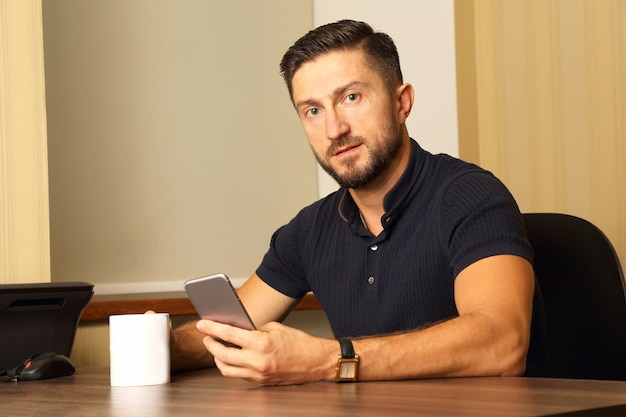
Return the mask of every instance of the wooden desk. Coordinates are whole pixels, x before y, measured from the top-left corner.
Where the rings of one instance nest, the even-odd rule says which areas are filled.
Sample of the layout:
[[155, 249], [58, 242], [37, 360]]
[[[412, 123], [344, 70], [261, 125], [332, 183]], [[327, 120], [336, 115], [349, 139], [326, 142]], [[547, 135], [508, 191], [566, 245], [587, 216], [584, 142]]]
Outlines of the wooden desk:
[[489, 417], [540, 416], [577, 410], [626, 404], [626, 382], [517, 378], [479, 378], [445, 379], [345, 384], [325, 383], [283, 387], [260, 387], [241, 380], [224, 378], [215, 370], [200, 371], [173, 376], [171, 384], [142, 387], [110, 387], [108, 368], [79, 368], [74, 376], [41, 381], [0, 384], [0, 416], [5, 417], [40, 416], [48, 417], [67, 416], [152, 416], [183, 416], [187, 417], [204, 416], [270, 417], [345, 416], [373, 417], [388, 416], [460, 416]]

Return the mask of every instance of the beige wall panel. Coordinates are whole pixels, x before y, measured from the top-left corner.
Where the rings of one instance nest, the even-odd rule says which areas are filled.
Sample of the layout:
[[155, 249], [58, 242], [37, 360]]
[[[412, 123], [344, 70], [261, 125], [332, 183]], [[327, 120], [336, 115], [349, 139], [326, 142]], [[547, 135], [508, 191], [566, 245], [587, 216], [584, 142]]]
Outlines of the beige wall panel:
[[618, 229], [615, 233], [619, 233], [619, 237], [621, 244], [620, 253], [622, 256], [622, 262], [626, 264], [626, 75], [626, 32], [626, 1], [614, 1], [612, 4], [612, 23], [615, 40], [613, 44], [613, 52], [615, 59], [615, 68], [616, 84], [614, 92], [616, 101], [617, 160], [619, 169], [617, 175], [619, 179], [618, 191], [619, 189], [617, 204], [620, 215]]
[[76, 366], [109, 366], [110, 359], [109, 350], [109, 329], [108, 322], [94, 322], [86, 324], [82, 324], [78, 327], [72, 349], [71, 356], [72, 363]]
[[[614, 47], [620, 44], [617, 28], [611, 24], [613, 9], [611, 1], [596, 2], [592, 7], [588, 3], [586, 12], [589, 30], [588, 43], [590, 51], [589, 67], [590, 91], [590, 108], [591, 138], [594, 172], [593, 179], [594, 197], [594, 215], [605, 226], [617, 229], [619, 225], [610, 219], [620, 219], [620, 209], [625, 210], [624, 201], [626, 197], [624, 185], [626, 177], [620, 175], [620, 167], [624, 165], [626, 155], [623, 151], [625, 138], [618, 125], [619, 113], [618, 103], [626, 100], [625, 96], [619, 97], [616, 93], [619, 89], [619, 78], [626, 78], [626, 72], [618, 73], [619, 48]], [[626, 217], [623, 216], [621, 228], [625, 227], [624, 222]], [[626, 242], [621, 240], [622, 248]], [[621, 194], [621, 200], [615, 193]]]
[[[477, 162], [487, 169], [497, 172], [501, 172], [500, 163], [500, 150], [502, 146], [498, 138], [503, 136], [499, 130], [500, 126], [496, 121], [498, 120], [498, 110], [502, 107], [499, 102], [499, 97], [497, 89], [502, 72], [498, 68], [498, 51], [497, 38], [493, 34], [502, 32], [501, 20], [496, 18], [496, 13], [494, 9], [497, 3], [485, 2], [482, 8], [477, 7], [474, 14], [475, 24], [473, 28], [475, 32], [476, 62], [476, 79], [477, 89], [476, 102], [467, 105], [474, 105], [478, 110], [478, 152], [479, 158]], [[461, 130], [460, 135], [460, 141], [465, 140]]]
[[[592, 221], [604, 230], [615, 246], [623, 263], [626, 256], [626, 158], [625, 115], [626, 51], [625, 0], [511, 0], [505, 1], [478, 0], [473, 3], [476, 68], [476, 96], [475, 105], [478, 110], [478, 137], [479, 163], [503, 179], [516, 197], [523, 212], [552, 211], [574, 214]], [[460, 131], [461, 141], [466, 140]]]
[[[498, 157], [507, 163], [500, 164], [500, 173], [518, 199], [528, 202], [532, 197], [532, 175], [518, 175], [519, 172], [523, 172], [531, 158], [530, 138], [533, 134], [532, 129], [533, 99], [532, 90], [528, 88], [528, 84], [532, 82], [532, 74], [530, 64], [530, 45], [526, 35], [529, 29], [528, 4], [524, 1], [514, 1], [505, 4], [498, 2], [496, 9], [500, 12], [495, 16], [502, 24], [503, 31], [497, 39], [498, 50], [499, 84], [496, 88], [500, 99], [500, 107], [498, 111], [498, 124], [501, 125], [499, 138], [501, 150]], [[508, 139], [501, 142], [501, 137]]]
[[538, 210], [543, 206], [552, 208], [551, 210], [562, 207], [564, 198], [563, 187], [562, 167], [563, 161], [559, 150], [563, 148], [562, 135], [556, 122], [558, 118], [554, 87], [557, 76], [553, 65], [545, 65], [554, 59], [554, 51], [559, 48], [551, 41], [545, 41], [554, 39], [553, 33], [556, 27], [552, 24], [552, 6], [550, 2], [534, 2], [525, 16], [529, 33], [528, 48], [529, 68], [530, 76], [529, 83], [534, 87], [530, 90], [532, 107], [529, 122], [532, 123], [529, 138], [532, 157], [529, 168], [525, 170], [532, 181], [531, 192], [530, 204]]
[[41, 5], [39, 0], [10, 1], [0, 0], [0, 283], [45, 282], [50, 280], [49, 229], [48, 222], [48, 189], [46, 125], [42, 32], [41, 19]]
[[585, 26], [584, 5], [582, 0], [576, 0], [563, 3], [559, 2], [554, 18], [558, 27], [557, 37], [556, 64], [558, 73], [557, 104], [560, 110], [560, 123], [565, 146], [560, 151], [564, 155], [565, 209], [575, 208], [578, 215], [590, 219], [593, 214], [593, 199], [592, 176], [593, 162], [592, 145], [590, 141], [590, 120], [589, 61], [587, 38], [587, 30]]
[[454, 5], [456, 64], [458, 121], [459, 137], [459, 156], [469, 162], [478, 163], [480, 159], [479, 152], [478, 119], [476, 74], [477, 70], [476, 47], [475, 40], [476, 34], [474, 28], [475, 23], [474, 4], [469, 1], [455, 1]]

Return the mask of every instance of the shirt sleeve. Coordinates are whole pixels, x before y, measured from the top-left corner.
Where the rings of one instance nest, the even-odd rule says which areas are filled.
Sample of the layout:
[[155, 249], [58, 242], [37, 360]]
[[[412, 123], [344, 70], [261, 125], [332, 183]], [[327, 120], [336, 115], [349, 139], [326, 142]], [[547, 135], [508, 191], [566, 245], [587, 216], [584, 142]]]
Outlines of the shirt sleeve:
[[527, 239], [523, 220], [517, 204], [508, 189], [494, 176], [488, 172], [471, 172], [460, 176], [451, 182], [443, 196], [442, 205], [442, 235], [446, 241], [442, 243], [448, 248], [450, 264], [455, 277], [469, 265], [481, 259], [495, 255], [510, 254], [520, 256], [532, 262], [532, 249]]
[[272, 236], [269, 249], [263, 259], [261, 264], [257, 269], [256, 274], [266, 283], [283, 294], [293, 298], [300, 298], [310, 291], [306, 278], [304, 249], [306, 232], [310, 225], [307, 216], [307, 212], [303, 211], [286, 225], [278, 229]]

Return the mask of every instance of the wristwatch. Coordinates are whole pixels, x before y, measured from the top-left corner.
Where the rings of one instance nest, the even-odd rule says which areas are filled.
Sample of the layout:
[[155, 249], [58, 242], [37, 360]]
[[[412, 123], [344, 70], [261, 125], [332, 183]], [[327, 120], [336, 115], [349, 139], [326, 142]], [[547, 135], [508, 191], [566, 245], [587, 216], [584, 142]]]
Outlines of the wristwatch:
[[338, 361], [336, 369], [336, 382], [352, 382], [357, 380], [359, 364], [359, 356], [355, 354], [352, 342], [347, 339], [339, 339], [340, 349], [341, 352], [338, 356]]

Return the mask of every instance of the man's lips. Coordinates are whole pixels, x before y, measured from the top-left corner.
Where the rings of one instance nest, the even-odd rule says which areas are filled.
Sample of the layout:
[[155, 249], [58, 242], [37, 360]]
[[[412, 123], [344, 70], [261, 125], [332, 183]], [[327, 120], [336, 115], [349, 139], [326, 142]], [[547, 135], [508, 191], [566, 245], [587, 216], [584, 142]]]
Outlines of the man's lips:
[[334, 151], [332, 155], [334, 156], [338, 156], [342, 155], [347, 154], [361, 146], [361, 142], [356, 144], [352, 144], [340, 147], [335, 150]]

